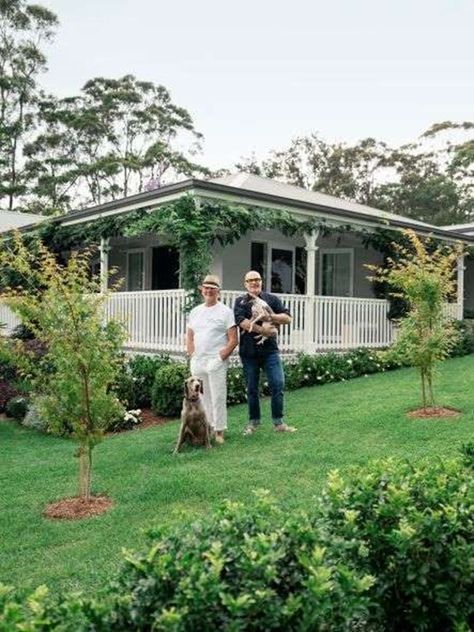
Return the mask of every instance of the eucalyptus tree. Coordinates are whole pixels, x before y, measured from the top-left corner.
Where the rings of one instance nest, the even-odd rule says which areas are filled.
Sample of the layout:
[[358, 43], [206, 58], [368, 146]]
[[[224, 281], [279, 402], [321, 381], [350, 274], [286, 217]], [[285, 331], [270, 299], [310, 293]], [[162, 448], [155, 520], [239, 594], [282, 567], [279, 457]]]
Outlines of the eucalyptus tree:
[[48, 215], [56, 215], [65, 213], [70, 207], [73, 197], [77, 203], [77, 191], [80, 174], [77, 166], [80, 160], [74, 133], [70, 123], [75, 114], [67, 100], [62, 101], [51, 95], [43, 95], [38, 102], [39, 121], [41, 126], [35, 138], [24, 146], [25, 166], [25, 174], [32, 184], [30, 190], [31, 196], [27, 205], [28, 210]]
[[[118, 79], [96, 78], [87, 82], [79, 96], [68, 101], [74, 111], [69, 125], [73, 129], [79, 155], [77, 166], [78, 172], [86, 184], [92, 201], [98, 204], [108, 199], [129, 194], [143, 189], [146, 183], [152, 179], [158, 186], [166, 174], [189, 174], [206, 171], [191, 159], [200, 148], [199, 143], [202, 137], [195, 129], [192, 118], [187, 110], [173, 103], [170, 93], [165, 87], [137, 79], [130, 74]], [[187, 144], [188, 150], [180, 149], [183, 143]]]
[[43, 46], [52, 40], [58, 22], [55, 14], [41, 5], [28, 3], [23, 0], [0, 0], [0, 204], [7, 208], [12, 209], [18, 197], [26, 192], [27, 188], [22, 170], [22, 148], [26, 135], [31, 129], [34, 123], [34, 107], [37, 96], [37, 76], [46, 70], [46, 58], [43, 51]]
[[462, 223], [471, 220], [474, 216], [473, 188], [474, 184], [474, 123], [470, 122], [455, 123], [448, 121], [434, 124], [414, 142], [403, 146], [391, 152], [387, 162], [394, 170], [391, 181], [383, 183], [377, 190], [377, 203], [382, 208], [437, 225]]
[[383, 168], [388, 150], [385, 144], [369, 137], [352, 146], [344, 143], [331, 144], [323, 140], [316, 133], [308, 136], [295, 138], [286, 149], [272, 151], [269, 157], [260, 163], [254, 159], [245, 161], [237, 166], [245, 170], [272, 178], [279, 178], [295, 185], [364, 203], [370, 203], [377, 183], [376, 177], [379, 170]]

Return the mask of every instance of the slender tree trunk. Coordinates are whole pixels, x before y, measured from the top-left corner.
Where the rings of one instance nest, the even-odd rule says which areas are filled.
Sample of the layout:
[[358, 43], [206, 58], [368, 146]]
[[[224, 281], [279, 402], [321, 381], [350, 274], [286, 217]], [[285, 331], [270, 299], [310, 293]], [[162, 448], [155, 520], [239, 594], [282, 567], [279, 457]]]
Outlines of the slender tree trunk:
[[421, 380], [422, 400], [422, 405], [425, 410], [427, 405], [426, 398], [426, 379], [425, 370], [426, 369], [422, 368], [420, 369], [421, 375]]
[[79, 479], [78, 496], [84, 500], [89, 501], [91, 496], [92, 464], [92, 447], [86, 443], [80, 445], [79, 452]]
[[429, 398], [429, 402], [430, 406], [434, 407], [435, 406], [433, 390], [432, 378], [432, 374], [431, 371], [428, 371], [427, 376], [428, 392]]

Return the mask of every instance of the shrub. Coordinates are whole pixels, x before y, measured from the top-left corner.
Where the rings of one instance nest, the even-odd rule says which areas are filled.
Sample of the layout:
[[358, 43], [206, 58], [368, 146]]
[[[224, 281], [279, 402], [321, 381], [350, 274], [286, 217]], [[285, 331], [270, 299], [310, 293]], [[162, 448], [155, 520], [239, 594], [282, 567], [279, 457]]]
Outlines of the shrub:
[[157, 370], [152, 390], [152, 408], [154, 413], [158, 415], [169, 416], [178, 416], [181, 410], [183, 394], [183, 385], [184, 381], [189, 375], [189, 368], [187, 364], [176, 362], [164, 365]]
[[19, 391], [11, 384], [5, 381], [0, 381], [0, 413], [5, 412], [6, 407], [9, 401], [13, 398], [19, 395]]
[[232, 405], [242, 403], [246, 400], [246, 390], [244, 374], [241, 366], [233, 366], [228, 369], [227, 376], [227, 404]]
[[5, 408], [5, 412], [7, 416], [16, 420], [22, 420], [25, 416], [28, 410], [28, 400], [25, 396], [19, 395], [9, 400]]
[[459, 338], [451, 353], [452, 356], [460, 356], [467, 355], [474, 352], [474, 320], [465, 320], [463, 321], [455, 321], [454, 325], [459, 333]]
[[322, 528], [329, 543], [336, 541], [346, 542], [346, 556], [361, 570], [377, 578], [369, 593], [374, 604], [373, 621], [385, 630], [468, 630], [474, 614], [474, 568], [472, 564], [474, 553], [474, 517], [472, 491], [474, 487], [474, 472], [459, 461], [425, 463], [415, 467], [409, 463], [387, 460], [362, 468], [355, 468], [345, 478], [335, 472], [331, 475], [316, 512], [316, 519]]
[[368, 615], [368, 591], [373, 581], [370, 576], [359, 573], [353, 564], [341, 558], [339, 544], [323, 549], [323, 535], [305, 513], [285, 518], [285, 514], [262, 493], [255, 506], [246, 507], [236, 502], [227, 502], [212, 516], [189, 525], [151, 532], [152, 549], [143, 554], [127, 554], [125, 565], [112, 589], [113, 621], [118, 629], [148, 629], [152, 620], [157, 629], [194, 630], [315, 630], [319, 629], [346, 630], [361, 624]]
[[135, 406], [144, 407], [149, 407], [151, 404], [151, 398], [152, 390], [157, 370], [171, 362], [170, 358], [166, 355], [150, 356], [142, 356], [138, 355], [130, 359], [128, 364], [128, 368], [134, 383], [134, 396]]
[[132, 429], [138, 426], [142, 420], [141, 415], [141, 409], [136, 409], [134, 410], [128, 410], [124, 412], [123, 416], [119, 417], [117, 420], [112, 422], [107, 428], [108, 431], [115, 432], [119, 432]]
[[24, 341], [34, 339], [35, 335], [31, 328], [24, 324], [18, 324], [12, 331], [10, 335], [11, 338], [16, 339], [22, 340]]
[[[42, 432], [48, 432], [49, 430], [47, 418], [44, 415], [41, 410], [41, 397], [36, 397], [34, 401], [30, 402], [28, 409], [24, 418], [21, 422], [23, 426]], [[69, 434], [72, 429], [68, 431], [64, 431], [63, 434]]]
[[124, 363], [117, 375], [116, 374], [115, 382], [112, 388], [117, 398], [124, 407], [125, 408], [135, 408], [137, 404], [137, 400], [134, 379], [130, 371], [127, 363]]

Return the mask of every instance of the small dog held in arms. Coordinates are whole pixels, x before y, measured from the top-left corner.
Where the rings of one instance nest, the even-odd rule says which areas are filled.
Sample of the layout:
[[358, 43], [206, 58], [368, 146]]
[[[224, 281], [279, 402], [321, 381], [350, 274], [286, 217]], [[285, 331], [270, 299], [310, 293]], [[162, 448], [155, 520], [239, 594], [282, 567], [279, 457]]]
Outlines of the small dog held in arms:
[[201, 379], [191, 376], [184, 381], [184, 393], [182, 410], [181, 415], [181, 424], [178, 438], [174, 453], [177, 454], [184, 443], [188, 443], [194, 446], [202, 446], [207, 448], [211, 448], [211, 428], [206, 417], [201, 398], [203, 391], [203, 383]]
[[[251, 316], [249, 332], [253, 331], [253, 325], [260, 321], [265, 322], [271, 322], [271, 317], [274, 313], [271, 307], [262, 299], [259, 296], [248, 293], [247, 295], [246, 302], [251, 305]], [[261, 334], [254, 337], [259, 340], [256, 344], [263, 344], [268, 337]], [[274, 333], [276, 335], [278, 331], [276, 327], [273, 327]]]

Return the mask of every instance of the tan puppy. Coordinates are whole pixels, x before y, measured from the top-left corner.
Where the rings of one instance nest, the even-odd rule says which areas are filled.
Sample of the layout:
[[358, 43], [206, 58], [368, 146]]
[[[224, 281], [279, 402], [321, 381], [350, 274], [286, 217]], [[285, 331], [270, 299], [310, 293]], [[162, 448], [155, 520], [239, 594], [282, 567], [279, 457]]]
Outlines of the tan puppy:
[[181, 424], [178, 438], [174, 453], [177, 454], [182, 446], [185, 442], [195, 446], [203, 446], [207, 448], [211, 448], [211, 429], [206, 417], [201, 398], [203, 391], [203, 382], [198, 378], [191, 376], [185, 380], [184, 387], [184, 395], [181, 416]]

